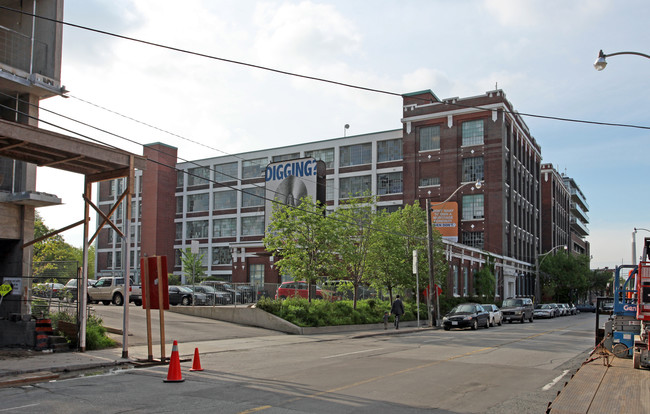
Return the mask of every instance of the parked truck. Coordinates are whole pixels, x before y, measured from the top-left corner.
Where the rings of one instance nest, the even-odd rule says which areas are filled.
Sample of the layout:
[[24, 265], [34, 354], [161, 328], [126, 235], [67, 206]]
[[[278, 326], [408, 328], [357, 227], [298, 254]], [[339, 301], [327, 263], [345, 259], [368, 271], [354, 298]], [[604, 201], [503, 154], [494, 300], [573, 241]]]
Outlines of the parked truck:
[[[122, 306], [124, 303], [124, 278], [120, 276], [106, 276], [98, 279], [94, 285], [88, 287], [88, 297], [90, 303], [96, 303], [101, 302], [105, 305], [112, 303], [117, 306]], [[139, 307], [142, 303], [141, 287], [132, 282], [131, 280], [129, 294], [129, 302], [134, 303]]]

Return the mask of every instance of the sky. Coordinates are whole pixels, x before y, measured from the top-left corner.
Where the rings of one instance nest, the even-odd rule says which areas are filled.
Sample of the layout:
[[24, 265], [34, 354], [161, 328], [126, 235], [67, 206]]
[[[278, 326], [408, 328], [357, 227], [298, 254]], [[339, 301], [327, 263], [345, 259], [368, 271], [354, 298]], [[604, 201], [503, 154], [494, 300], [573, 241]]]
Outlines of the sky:
[[[544, 163], [552, 163], [558, 171], [574, 178], [588, 200], [592, 268], [612, 267], [632, 260], [632, 232], [639, 227], [637, 245], [650, 235], [649, 192], [643, 182], [650, 165], [647, 152], [650, 139], [650, 59], [629, 55], [610, 57], [607, 68], [599, 73], [592, 67], [600, 49], [607, 53], [632, 51], [650, 54], [650, 3], [644, 0], [517, 0], [306, 1], [186, 0], [65, 0], [64, 22], [220, 58], [401, 94], [430, 89], [440, 98], [476, 96], [499, 87], [519, 113], [638, 126], [634, 128], [552, 120], [524, 115], [524, 120], [541, 148]], [[141, 145], [160, 141], [178, 148], [182, 161], [342, 137], [346, 123], [348, 136], [401, 128], [401, 97], [302, 79], [211, 58], [160, 48], [70, 26], [64, 26], [61, 81], [69, 92], [69, 98], [53, 97], [41, 102], [41, 120], [122, 149], [141, 154]], [[38, 209], [49, 228], [61, 228], [83, 218], [83, 177], [47, 168], [39, 168], [37, 189], [62, 197], [64, 205]], [[67, 242], [80, 247], [83, 240], [81, 227], [63, 233]], [[96, 128], [80, 125], [55, 114], [74, 119]], [[42, 128], [56, 128], [42, 121]]]

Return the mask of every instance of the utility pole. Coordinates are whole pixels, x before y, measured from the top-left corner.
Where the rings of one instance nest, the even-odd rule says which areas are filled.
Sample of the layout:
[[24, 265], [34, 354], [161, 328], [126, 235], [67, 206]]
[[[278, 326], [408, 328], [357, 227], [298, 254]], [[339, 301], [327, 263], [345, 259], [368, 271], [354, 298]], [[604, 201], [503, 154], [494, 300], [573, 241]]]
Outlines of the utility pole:
[[[435, 327], [433, 319], [434, 315], [433, 308], [433, 295], [434, 289], [437, 292], [435, 288], [433, 266], [434, 261], [433, 258], [433, 237], [432, 228], [431, 209], [430, 200], [428, 197], [426, 200], [427, 237], [429, 277], [428, 300], [428, 307], [429, 327]], [[436, 302], [437, 300], [437, 294], [436, 296]], [[435, 316], [437, 319], [437, 314]]]

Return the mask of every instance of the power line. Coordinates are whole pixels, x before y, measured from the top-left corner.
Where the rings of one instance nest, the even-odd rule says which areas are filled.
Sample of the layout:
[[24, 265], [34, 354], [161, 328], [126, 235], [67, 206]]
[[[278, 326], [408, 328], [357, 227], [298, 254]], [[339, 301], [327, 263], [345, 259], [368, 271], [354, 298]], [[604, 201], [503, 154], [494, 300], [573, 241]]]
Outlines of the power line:
[[[93, 28], [46, 17], [0, 5], [0, 9], [4, 9], [13, 12], [88, 31], [151, 46], [176, 52], [248, 67], [271, 72], [340, 86], [398, 97], [403, 97], [403, 94], [385, 90], [357, 85], [314, 76], [297, 73], [236, 60], [215, 56], [145, 40]], [[650, 126], [597, 121], [584, 120], [555, 116], [540, 115], [534, 114], [505, 110], [503, 111], [514, 116], [518, 115], [558, 121], [617, 127], [633, 128], [646, 130], [650, 130]], [[492, 109], [479, 106], [465, 105], [455, 102], [445, 101], [438, 102], [444, 105], [468, 108], [472, 108], [480, 110], [490, 110]], [[431, 100], [422, 98], [412, 97], [414, 99], [418, 99], [428, 103], [435, 103]]]

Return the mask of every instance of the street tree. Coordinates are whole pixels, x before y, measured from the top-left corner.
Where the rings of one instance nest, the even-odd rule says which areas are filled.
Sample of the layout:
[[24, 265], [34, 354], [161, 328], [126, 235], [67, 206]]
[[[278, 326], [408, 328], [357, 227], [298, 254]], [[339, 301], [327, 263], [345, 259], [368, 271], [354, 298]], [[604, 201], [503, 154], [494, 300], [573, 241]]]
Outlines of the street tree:
[[590, 272], [589, 267], [589, 257], [585, 255], [576, 255], [561, 251], [554, 255], [547, 257], [540, 267], [540, 272], [545, 276], [542, 280], [543, 284], [543, 291], [547, 294], [551, 294], [555, 301], [560, 302], [569, 302], [574, 301], [579, 294], [587, 291], [589, 287], [588, 278]]
[[201, 281], [201, 280], [205, 275], [205, 270], [203, 266], [203, 260], [204, 254], [192, 253], [190, 248], [187, 248], [181, 251], [181, 260], [183, 269], [183, 273], [186, 278], [186, 283], [190, 284], [194, 284]]
[[358, 289], [366, 274], [367, 261], [372, 235], [376, 230], [373, 226], [375, 213], [376, 197], [365, 194], [361, 196], [351, 198], [341, 203], [340, 207], [327, 218], [333, 218], [338, 236], [337, 251], [340, 259], [337, 264], [338, 273], [344, 273], [352, 283], [354, 296], [352, 308], [356, 309], [358, 294]]
[[494, 260], [492, 256], [488, 255], [486, 263], [475, 275], [475, 285], [476, 295], [480, 297], [484, 300], [488, 298], [494, 298], [495, 294], [495, 289], [496, 279], [494, 273]]
[[309, 302], [312, 298], [312, 285], [316, 284], [321, 278], [339, 278], [341, 269], [337, 253], [338, 222], [325, 216], [325, 206], [318, 202], [314, 203], [312, 197], [308, 196], [303, 198], [297, 207], [274, 203], [271, 220], [263, 241], [267, 250], [277, 255], [279, 259], [274, 262], [281, 273], [291, 275], [295, 281], [305, 280], [308, 284]]

